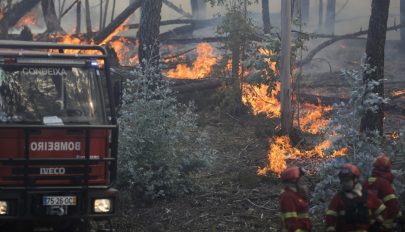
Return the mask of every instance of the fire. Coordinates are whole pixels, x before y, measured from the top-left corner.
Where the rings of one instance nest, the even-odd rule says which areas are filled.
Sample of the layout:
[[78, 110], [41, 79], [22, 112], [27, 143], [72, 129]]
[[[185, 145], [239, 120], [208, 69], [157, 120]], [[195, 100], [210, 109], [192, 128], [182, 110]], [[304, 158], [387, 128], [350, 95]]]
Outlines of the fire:
[[137, 64], [139, 59], [137, 54], [131, 54], [131, 50], [136, 50], [134, 49], [138, 46], [138, 42], [134, 43], [123, 37], [121, 37], [118, 39], [110, 42], [111, 45], [117, 54], [119, 61], [120, 65], [133, 65]]
[[327, 126], [330, 120], [325, 118], [324, 114], [330, 113], [333, 109], [333, 107], [329, 106], [317, 106], [313, 104], [309, 104], [307, 102], [304, 106], [303, 110], [303, 114], [300, 118], [300, 129], [305, 132], [313, 134], [318, 134], [321, 130]]
[[[297, 159], [317, 157], [323, 158], [325, 155], [325, 150], [330, 149], [333, 143], [329, 140], [325, 140], [311, 149], [306, 150], [304, 149], [298, 149], [293, 146], [288, 136], [280, 136], [273, 138], [270, 142], [270, 148], [268, 154], [268, 160], [269, 164], [263, 168], [258, 167], [257, 174], [260, 175], [266, 175], [270, 171], [278, 175], [287, 168], [286, 161], [288, 159]], [[331, 157], [343, 156], [347, 154], [348, 147], [333, 151]]]
[[39, 18], [35, 9], [35, 8], [21, 18], [19, 20], [14, 27], [19, 28], [29, 25], [37, 25], [38, 23], [38, 18]]
[[205, 77], [211, 73], [213, 65], [217, 63], [218, 59], [214, 53], [214, 48], [207, 43], [201, 43], [197, 45], [197, 59], [193, 63], [191, 68], [184, 64], [178, 64], [176, 69], [172, 69], [168, 71], [166, 75], [169, 77], [174, 78], [200, 79]]
[[125, 25], [128, 21], [130, 19], [128, 19], [124, 21], [120, 26], [116, 28], [114, 32], [113, 32], [98, 45], [103, 45], [112, 40], [112, 38], [120, 32], [123, 31], [128, 31], [129, 27]]
[[268, 118], [275, 118], [280, 116], [280, 102], [277, 97], [277, 95], [280, 91], [280, 84], [276, 83], [275, 89], [271, 92], [271, 96], [266, 95], [269, 87], [265, 85], [259, 87], [250, 85], [243, 85], [243, 92], [242, 101], [246, 104], [250, 104], [252, 108], [255, 115], [264, 113]]
[[281, 136], [279, 137], [275, 137], [273, 142], [270, 139], [270, 148], [268, 154], [269, 165], [263, 168], [259, 168], [257, 172], [259, 176], [260, 175], [266, 175], [270, 170], [278, 175], [282, 174], [280, 173], [285, 170], [287, 166], [286, 163], [286, 158], [290, 155], [298, 154], [299, 152], [300, 151], [292, 147], [289, 137], [285, 136]]
[[398, 91], [393, 91], [392, 94], [393, 97], [399, 96], [405, 94], [405, 90], [396, 90]]

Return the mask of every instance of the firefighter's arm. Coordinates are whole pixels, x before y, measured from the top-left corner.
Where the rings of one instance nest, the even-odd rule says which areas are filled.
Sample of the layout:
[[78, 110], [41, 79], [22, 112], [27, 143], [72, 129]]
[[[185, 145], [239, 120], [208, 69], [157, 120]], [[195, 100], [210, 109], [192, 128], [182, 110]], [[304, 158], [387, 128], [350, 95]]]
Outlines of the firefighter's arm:
[[391, 229], [392, 225], [393, 224], [388, 222], [390, 221], [387, 221], [387, 214], [386, 207], [383, 202], [374, 195], [369, 192], [369, 195], [368, 204], [372, 212], [373, 216], [373, 221], [379, 225], [381, 226], [381, 231], [387, 230]]
[[330, 203], [327, 211], [326, 212], [325, 220], [326, 226], [326, 231], [329, 232], [333, 232], [337, 230], [336, 227], [338, 218], [339, 208], [339, 200], [338, 195], [335, 195]]
[[388, 219], [393, 220], [401, 216], [398, 199], [392, 186], [392, 185], [387, 182], [383, 182], [381, 188], [383, 196], [384, 196], [382, 200], [384, 204], [387, 208], [387, 210], [386, 214]]
[[295, 202], [291, 199], [287, 198], [281, 198], [280, 203], [281, 215], [284, 227], [288, 232], [303, 232], [305, 231], [300, 228], [300, 224], [298, 220], [298, 215], [296, 206]]

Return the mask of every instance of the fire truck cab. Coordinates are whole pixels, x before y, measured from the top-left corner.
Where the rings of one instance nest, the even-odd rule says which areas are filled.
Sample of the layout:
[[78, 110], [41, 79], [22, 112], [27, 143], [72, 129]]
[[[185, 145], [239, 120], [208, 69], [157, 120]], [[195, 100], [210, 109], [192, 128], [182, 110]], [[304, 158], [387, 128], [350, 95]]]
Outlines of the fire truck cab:
[[116, 178], [118, 131], [107, 52], [103, 47], [91, 45], [74, 45], [36, 42], [8, 41], [0, 41], [0, 231], [90, 231], [90, 225], [95, 221], [102, 221], [94, 231], [113, 231], [110, 220], [116, 212], [117, 200], [117, 191], [113, 186]]

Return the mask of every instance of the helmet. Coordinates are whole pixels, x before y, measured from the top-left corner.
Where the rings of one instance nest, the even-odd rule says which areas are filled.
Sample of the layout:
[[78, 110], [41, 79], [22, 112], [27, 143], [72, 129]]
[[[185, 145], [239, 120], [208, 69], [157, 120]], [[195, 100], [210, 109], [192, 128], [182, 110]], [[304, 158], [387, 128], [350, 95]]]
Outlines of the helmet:
[[381, 170], [387, 170], [387, 171], [391, 169], [392, 163], [390, 159], [387, 155], [383, 154], [381, 154], [381, 155], [377, 157], [373, 165], [374, 168]]
[[356, 166], [350, 163], [345, 163], [340, 169], [339, 173], [338, 174], [339, 178], [341, 178], [349, 176], [354, 177], [360, 177], [360, 169]]
[[282, 181], [285, 182], [297, 182], [300, 177], [304, 175], [304, 170], [296, 166], [291, 166], [293, 167], [288, 168], [284, 171], [282, 172], [281, 177]]

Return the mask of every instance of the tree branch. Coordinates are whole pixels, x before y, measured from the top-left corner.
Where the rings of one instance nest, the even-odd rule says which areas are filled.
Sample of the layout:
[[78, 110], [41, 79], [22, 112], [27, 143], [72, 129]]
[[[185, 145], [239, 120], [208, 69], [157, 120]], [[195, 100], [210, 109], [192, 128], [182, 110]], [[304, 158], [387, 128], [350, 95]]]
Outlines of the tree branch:
[[169, 1], [167, 0], [163, 0], [163, 3], [178, 13], [184, 16], [184, 17], [191, 18], [192, 18], [192, 15], [186, 12], [182, 9], [178, 7]]

